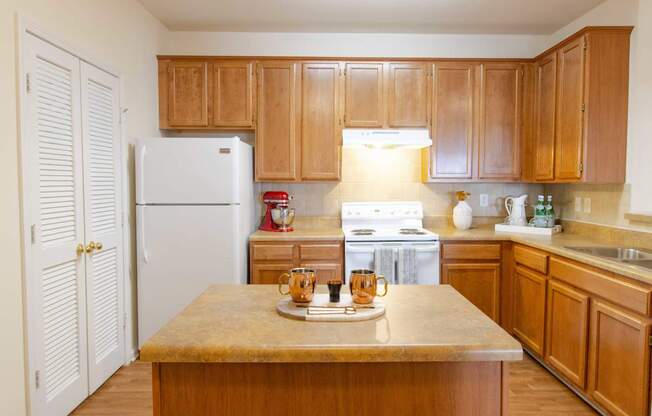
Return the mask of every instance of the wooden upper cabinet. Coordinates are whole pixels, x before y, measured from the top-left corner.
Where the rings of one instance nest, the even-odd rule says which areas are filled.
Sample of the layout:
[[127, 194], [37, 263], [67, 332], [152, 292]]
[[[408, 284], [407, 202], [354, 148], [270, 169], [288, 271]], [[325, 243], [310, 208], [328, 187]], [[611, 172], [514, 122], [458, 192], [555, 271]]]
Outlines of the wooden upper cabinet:
[[458, 178], [471, 179], [473, 174], [474, 112], [474, 81], [475, 65], [471, 63], [455, 62], [443, 62], [434, 64], [433, 73], [432, 96], [432, 135], [433, 144], [430, 150], [430, 178]]
[[340, 155], [342, 130], [341, 129], [340, 94], [340, 64], [332, 63], [303, 63], [302, 68], [301, 95], [302, 114], [301, 131], [301, 179], [306, 180], [340, 180]]
[[416, 128], [420, 127], [424, 128], [428, 127], [429, 122], [428, 105], [428, 65], [425, 63], [388, 63], [388, 117], [387, 126], [394, 128], [409, 127]]
[[239, 127], [252, 128], [254, 123], [253, 117], [254, 89], [253, 63], [249, 61], [217, 61], [212, 63], [213, 107], [212, 125], [218, 127]]
[[487, 63], [482, 65], [482, 72], [480, 94], [479, 133], [479, 179], [498, 179], [515, 180], [519, 178], [521, 170], [520, 160], [522, 80], [522, 65], [518, 63]]
[[294, 181], [298, 179], [297, 158], [298, 149], [297, 144], [296, 63], [287, 61], [263, 61], [258, 64], [257, 74], [258, 84], [258, 107], [257, 128], [255, 142], [255, 150], [256, 180], [287, 181]]
[[380, 128], [384, 126], [385, 122], [385, 115], [384, 78], [383, 63], [345, 63], [345, 126], [349, 127], [372, 128]]
[[611, 414], [627, 416], [649, 416], [650, 372], [650, 348], [649, 344], [650, 328], [650, 321], [636, 316], [600, 300], [592, 300], [591, 309], [589, 359], [589, 377], [588, 392], [590, 397]]
[[208, 63], [199, 61], [170, 61], [167, 66], [167, 124], [173, 127], [208, 127]]
[[583, 36], [561, 48], [558, 52], [559, 77], [558, 84], [558, 102], [556, 108], [556, 144], [555, 173], [556, 179], [561, 181], [578, 180], [582, 177], [583, 165], [583, 123], [585, 107], [584, 99], [585, 63], [585, 37]]
[[579, 388], [584, 389], [586, 385], [589, 315], [589, 296], [569, 286], [555, 280], [551, 280], [548, 285], [546, 328], [546, 361]]
[[555, 162], [555, 127], [556, 113], [557, 69], [557, 54], [553, 53], [536, 62], [535, 84], [534, 137], [534, 178], [538, 181], [549, 181], [554, 179], [555, 175], [554, 160]]

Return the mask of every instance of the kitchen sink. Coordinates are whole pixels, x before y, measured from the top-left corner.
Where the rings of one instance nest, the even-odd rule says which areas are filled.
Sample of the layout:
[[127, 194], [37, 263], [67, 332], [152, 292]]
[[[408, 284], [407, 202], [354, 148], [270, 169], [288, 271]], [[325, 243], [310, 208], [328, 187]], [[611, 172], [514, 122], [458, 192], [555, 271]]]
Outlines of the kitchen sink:
[[[652, 252], [636, 248], [620, 247], [575, 247], [567, 246], [566, 248], [579, 252], [590, 255], [618, 261], [630, 263], [652, 268]], [[648, 265], [640, 264], [638, 263], [648, 263]]]
[[650, 269], [652, 269], [652, 259], [647, 259], [649, 260], [624, 260], [622, 261], [628, 264], [642, 267]]

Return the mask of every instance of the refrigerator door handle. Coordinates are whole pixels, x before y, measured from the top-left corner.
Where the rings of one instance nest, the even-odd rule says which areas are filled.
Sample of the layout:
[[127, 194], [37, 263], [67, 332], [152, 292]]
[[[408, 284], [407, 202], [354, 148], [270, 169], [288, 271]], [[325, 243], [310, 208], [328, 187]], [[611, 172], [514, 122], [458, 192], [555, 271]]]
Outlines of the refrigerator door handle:
[[146, 145], [142, 145], [140, 153], [139, 168], [140, 166], [139, 177], [139, 192], [140, 194], [138, 198], [142, 204], [147, 203], [144, 201], [145, 177], [145, 164], [144, 166], [145, 161], [146, 149], [147, 149]]
[[140, 239], [141, 237], [140, 245], [142, 253], [144, 263], [148, 263], [149, 259], [148, 252], [146, 247], [145, 230], [145, 207], [143, 207], [142, 210], [140, 225]]

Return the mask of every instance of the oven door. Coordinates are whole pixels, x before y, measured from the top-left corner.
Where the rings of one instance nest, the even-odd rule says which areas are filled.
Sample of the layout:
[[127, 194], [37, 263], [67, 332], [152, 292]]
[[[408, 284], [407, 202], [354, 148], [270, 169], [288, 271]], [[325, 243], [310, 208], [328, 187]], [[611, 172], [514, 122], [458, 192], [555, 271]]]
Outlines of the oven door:
[[417, 280], [419, 284], [427, 284], [431, 285], [440, 283], [439, 257], [440, 247], [439, 242], [347, 242], [345, 245], [345, 281], [348, 282], [351, 271], [357, 269], [368, 269], [373, 270], [374, 266], [374, 252], [377, 247], [394, 247], [397, 251], [402, 247], [414, 247], [416, 251]]

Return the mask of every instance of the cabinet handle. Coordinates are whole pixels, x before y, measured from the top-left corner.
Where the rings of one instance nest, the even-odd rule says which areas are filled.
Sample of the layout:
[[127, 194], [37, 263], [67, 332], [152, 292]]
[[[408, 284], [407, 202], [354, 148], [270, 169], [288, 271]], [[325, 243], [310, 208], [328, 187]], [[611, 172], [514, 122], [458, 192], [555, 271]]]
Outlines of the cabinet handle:
[[77, 245], [76, 250], [76, 255], [78, 256], [82, 255], [85, 251], [85, 249], [84, 245], [80, 243], [80, 244]]

